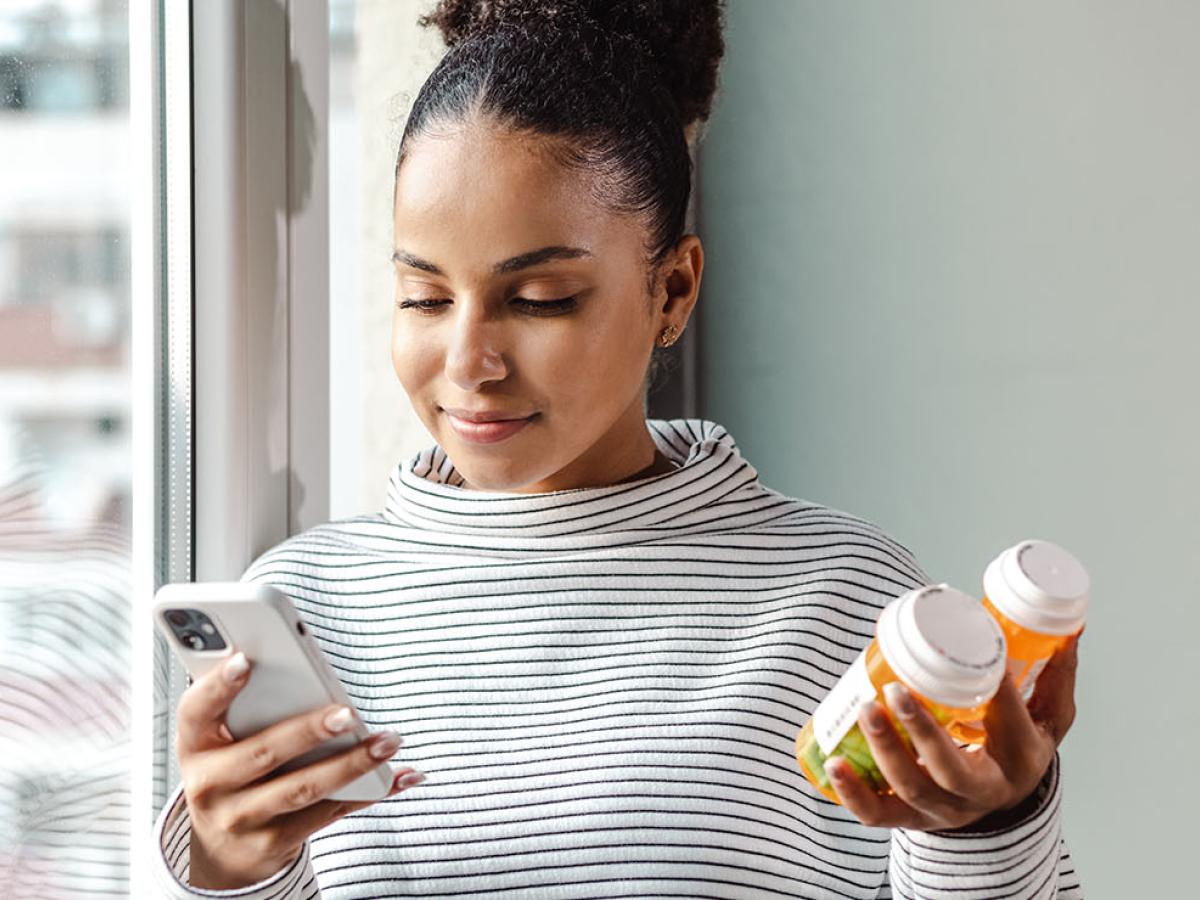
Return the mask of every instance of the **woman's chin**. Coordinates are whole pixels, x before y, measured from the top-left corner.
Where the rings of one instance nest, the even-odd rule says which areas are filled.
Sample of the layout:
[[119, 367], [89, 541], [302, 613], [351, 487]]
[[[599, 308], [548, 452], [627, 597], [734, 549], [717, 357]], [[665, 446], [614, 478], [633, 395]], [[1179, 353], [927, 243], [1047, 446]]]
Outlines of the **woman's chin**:
[[458, 452], [449, 454], [455, 469], [465, 480], [464, 488], [492, 492], [527, 492], [530, 486], [549, 476], [527, 470], [529, 459], [507, 458], [495, 451], [481, 451], [472, 445], [459, 443], [456, 448]]
[[530, 479], [495, 477], [473, 477], [459, 469], [465, 480], [464, 488], [486, 492], [509, 493], [528, 493], [535, 492], [528, 488], [532, 483]]

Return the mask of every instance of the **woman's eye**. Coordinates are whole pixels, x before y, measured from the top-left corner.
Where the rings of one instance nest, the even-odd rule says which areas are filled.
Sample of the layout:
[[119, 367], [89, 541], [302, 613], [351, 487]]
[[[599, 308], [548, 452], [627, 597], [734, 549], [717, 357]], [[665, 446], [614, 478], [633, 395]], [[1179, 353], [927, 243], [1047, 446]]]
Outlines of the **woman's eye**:
[[547, 314], [568, 311], [576, 306], [576, 296], [547, 301], [534, 301], [523, 298], [514, 298], [513, 302], [529, 310], [535, 314]]
[[[565, 312], [575, 307], [577, 299], [576, 295], [575, 296], [546, 301], [535, 301], [519, 297], [513, 299], [513, 303], [527, 310], [534, 315], [544, 315]], [[400, 309], [416, 309], [423, 312], [433, 312], [441, 305], [451, 301], [443, 299], [421, 299], [405, 298], [397, 304]]]
[[405, 298], [396, 305], [401, 309], [413, 308], [424, 311], [430, 311], [440, 304], [449, 302], [445, 300], [431, 299], [428, 300], [420, 299]]

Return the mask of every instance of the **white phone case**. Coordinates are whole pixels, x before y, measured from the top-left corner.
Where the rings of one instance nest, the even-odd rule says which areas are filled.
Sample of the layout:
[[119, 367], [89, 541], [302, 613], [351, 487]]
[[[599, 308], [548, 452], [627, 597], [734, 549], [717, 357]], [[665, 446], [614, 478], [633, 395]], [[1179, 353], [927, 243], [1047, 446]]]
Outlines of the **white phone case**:
[[[237, 739], [245, 738], [279, 721], [333, 703], [354, 707], [333, 670], [286, 595], [270, 585], [242, 582], [201, 582], [163, 585], [156, 594], [153, 613], [157, 627], [195, 680], [241, 649], [251, 662], [250, 678], [231, 703], [225, 721], [230, 733]], [[197, 650], [184, 645], [164, 616], [171, 609], [196, 609], [207, 615], [226, 644], [222, 649]], [[330, 795], [329, 799], [349, 801], [379, 800], [387, 795], [392, 785], [392, 770], [386, 762]], [[288, 772], [353, 746], [370, 735], [356, 715], [354, 728], [281, 766], [276, 772]]]

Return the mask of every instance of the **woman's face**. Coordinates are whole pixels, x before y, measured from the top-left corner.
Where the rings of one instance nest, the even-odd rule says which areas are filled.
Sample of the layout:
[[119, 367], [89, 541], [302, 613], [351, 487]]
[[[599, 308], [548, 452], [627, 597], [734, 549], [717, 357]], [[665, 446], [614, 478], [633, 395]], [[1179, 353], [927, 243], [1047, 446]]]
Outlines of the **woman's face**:
[[[639, 220], [605, 211], [591, 199], [580, 174], [555, 163], [540, 140], [477, 123], [413, 142], [396, 182], [395, 226], [396, 306], [393, 317], [392, 352], [393, 366], [418, 415], [472, 488], [496, 491], [538, 492], [615, 483], [652, 463], [655, 450], [644, 424], [643, 381], [656, 336], [670, 323], [682, 331], [697, 296], [703, 257], [697, 237], [686, 235], [667, 264], [655, 295], [648, 296], [644, 227]], [[471, 428], [450, 412], [465, 414], [493, 413], [527, 422]]]

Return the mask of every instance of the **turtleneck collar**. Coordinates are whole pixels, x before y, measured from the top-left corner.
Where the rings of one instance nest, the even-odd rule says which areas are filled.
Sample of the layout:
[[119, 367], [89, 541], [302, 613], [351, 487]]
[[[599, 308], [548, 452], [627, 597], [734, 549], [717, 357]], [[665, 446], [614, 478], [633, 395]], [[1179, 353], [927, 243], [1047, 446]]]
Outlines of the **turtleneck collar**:
[[616, 485], [538, 493], [487, 492], [462, 487], [465, 481], [440, 445], [434, 444], [392, 471], [383, 516], [400, 525], [445, 533], [514, 539], [567, 537], [642, 530], [678, 529], [686, 527], [690, 519], [700, 519], [705, 508], [737, 492], [760, 493], [756, 470], [741, 456], [731, 435], [719, 424], [705, 419], [646, 419], [647, 428], [659, 450], [679, 467], [672, 471]]

